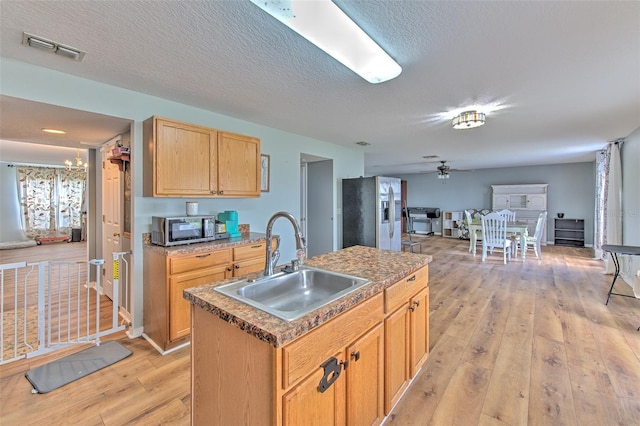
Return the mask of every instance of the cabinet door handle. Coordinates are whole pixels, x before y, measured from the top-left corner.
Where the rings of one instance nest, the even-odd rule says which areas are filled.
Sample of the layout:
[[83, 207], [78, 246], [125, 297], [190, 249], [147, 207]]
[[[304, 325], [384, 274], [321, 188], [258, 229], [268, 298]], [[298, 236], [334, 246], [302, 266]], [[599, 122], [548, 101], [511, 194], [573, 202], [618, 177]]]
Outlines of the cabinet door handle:
[[[337, 380], [341, 373], [343, 362], [339, 362], [335, 357], [331, 357], [320, 366], [324, 371], [323, 377], [322, 377], [318, 386], [319, 392], [323, 393]], [[343, 366], [346, 368], [346, 365]]]
[[351, 357], [357, 361], [359, 360], [360, 356], [360, 351], [356, 351], [358, 352], [351, 352]]
[[219, 191], [219, 194], [222, 195], [224, 194], [224, 191]]
[[234, 265], [235, 269], [240, 269], [240, 265], [238, 264], [236, 264]]
[[226, 269], [229, 273], [230, 271], [231, 273], [232, 269], [231, 267], [227, 267]]
[[203, 258], [207, 257], [211, 255], [211, 253], [205, 253], [207, 254], [196, 255], [197, 258]]
[[420, 305], [420, 301], [418, 300], [419, 301], [415, 301], [413, 302], [416, 307]]
[[409, 311], [410, 309], [413, 313], [415, 311], [416, 307], [414, 306], [409, 306]]
[[408, 282], [414, 281], [416, 280], [416, 276], [414, 273], [414, 275], [406, 280]]

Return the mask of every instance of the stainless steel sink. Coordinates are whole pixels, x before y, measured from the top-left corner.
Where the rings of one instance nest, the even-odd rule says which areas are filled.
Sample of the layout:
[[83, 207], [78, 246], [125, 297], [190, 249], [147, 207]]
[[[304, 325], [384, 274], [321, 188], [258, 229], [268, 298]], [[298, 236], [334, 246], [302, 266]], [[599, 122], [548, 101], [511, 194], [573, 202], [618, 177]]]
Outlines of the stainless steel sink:
[[216, 291], [285, 320], [290, 321], [300, 317], [349, 293], [369, 283], [367, 279], [304, 266], [297, 271], [289, 273], [280, 272], [268, 277], [260, 278], [252, 282], [245, 280], [223, 285], [215, 288]]

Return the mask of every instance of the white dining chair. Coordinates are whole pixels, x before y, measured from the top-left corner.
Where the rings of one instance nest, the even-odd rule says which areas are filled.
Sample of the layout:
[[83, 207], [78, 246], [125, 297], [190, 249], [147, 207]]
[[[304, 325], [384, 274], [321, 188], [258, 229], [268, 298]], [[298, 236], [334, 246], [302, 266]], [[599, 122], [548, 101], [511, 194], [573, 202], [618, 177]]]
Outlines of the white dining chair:
[[516, 212], [508, 209], [504, 209], [502, 210], [496, 212], [496, 213], [507, 218], [507, 222], [515, 222], [516, 220]]
[[[473, 248], [471, 244], [471, 240], [472, 240], [471, 236], [472, 228], [471, 230], [472, 218], [470, 213], [468, 210], [464, 210], [465, 220], [466, 220], [467, 228], [469, 232], [470, 243], [469, 248], [469, 252], [471, 252]], [[480, 236], [476, 233], [476, 245], [480, 244], [481, 242], [482, 237]]]
[[507, 237], [506, 226], [507, 228], [507, 219], [497, 213], [490, 213], [481, 217], [483, 237], [482, 242], [482, 261], [484, 262], [487, 256], [487, 251], [492, 254], [495, 248], [502, 250], [504, 264], [511, 259], [512, 245], [513, 240]]
[[[536, 225], [534, 236], [526, 236], [526, 246], [520, 248], [526, 251], [530, 245], [533, 247], [535, 254], [538, 259], [542, 259], [541, 250], [541, 245], [543, 238], [543, 232], [545, 225], [547, 217], [547, 212], [545, 211], [539, 215]], [[517, 256], [518, 248], [520, 244], [520, 238], [514, 240], [514, 250], [515, 256]]]

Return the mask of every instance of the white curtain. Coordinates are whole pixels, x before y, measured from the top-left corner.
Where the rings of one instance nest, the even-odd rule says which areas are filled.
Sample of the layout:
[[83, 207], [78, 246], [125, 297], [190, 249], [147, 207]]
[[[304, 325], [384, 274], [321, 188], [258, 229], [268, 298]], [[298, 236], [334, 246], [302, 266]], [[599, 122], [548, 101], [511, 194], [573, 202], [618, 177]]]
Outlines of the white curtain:
[[18, 188], [18, 199], [21, 216], [21, 225], [24, 233], [31, 239], [50, 236], [70, 235], [72, 228], [81, 228], [82, 212], [85, 202], [86, 180], [86, 171], [82, 169], [74, 169], [68, 170], [60, 168], [32, 166], [20, 166], [16, 168]]
[[[609, 144], [607, 148], [608, 165], [607, 170], [605, 193], [606, 193], [605, 206], [605, 211], [602, 218], [604, 221], [604, 243], [612, 245], [622, 245], [622, 173], [621, 168], [620, 147], [623, 141], [616, 141]], [[605, 274], [613, 274], [614, 270], [613, 262], [610, 253], [606, 258]]]

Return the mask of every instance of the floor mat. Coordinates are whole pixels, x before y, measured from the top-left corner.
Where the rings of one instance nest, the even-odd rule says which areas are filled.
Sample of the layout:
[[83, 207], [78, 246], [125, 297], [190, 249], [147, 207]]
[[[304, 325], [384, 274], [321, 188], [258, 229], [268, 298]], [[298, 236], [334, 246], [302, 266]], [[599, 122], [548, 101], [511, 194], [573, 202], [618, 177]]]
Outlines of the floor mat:
[[34, 388], [34, 392], [45, 393], [49, 392], [117, 362], [131, 355], [131, 351], [115, 341], [108, 341], [98, 346], [94, 346], [52, 362], [28, 371], [24, 374]]

